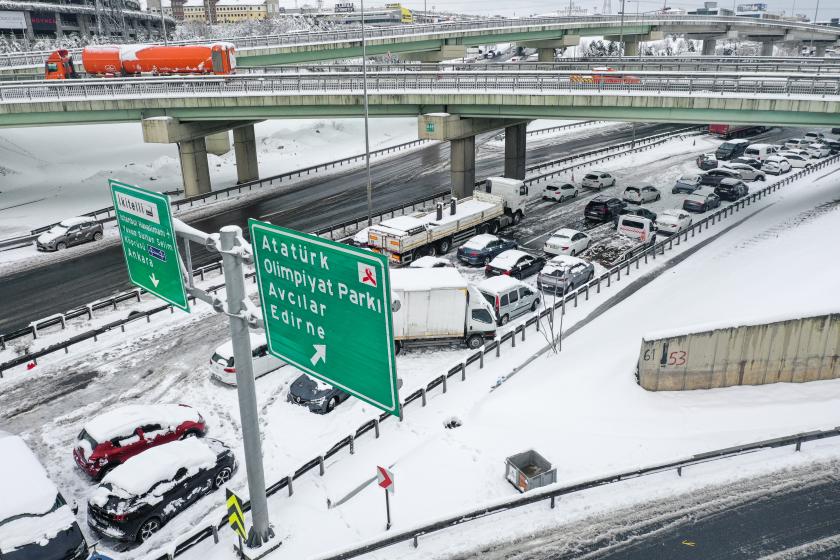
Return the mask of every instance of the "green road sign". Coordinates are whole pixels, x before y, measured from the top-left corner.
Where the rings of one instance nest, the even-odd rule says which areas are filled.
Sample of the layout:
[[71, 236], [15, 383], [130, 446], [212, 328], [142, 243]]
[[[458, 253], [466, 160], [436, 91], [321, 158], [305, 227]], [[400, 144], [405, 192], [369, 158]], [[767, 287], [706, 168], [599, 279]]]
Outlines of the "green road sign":
[[432, 133], [435, 131], [435, 127], [434, 122], [427, 122], [426, 125], [426, 132], [431, 133]]
[[189, 312], [189, 307], [183, 279], [168, 196], [116, 181], [109, 180], [126, 263], [130, 280], [133, 284], [144, 289], [176, 307]]
[[263, 316], [270, 352], [305, 372], [394, 415], [400, 415], [392, 327], [390, 283], [387, 258], [372, 252], [251, 219], [249, 225]]

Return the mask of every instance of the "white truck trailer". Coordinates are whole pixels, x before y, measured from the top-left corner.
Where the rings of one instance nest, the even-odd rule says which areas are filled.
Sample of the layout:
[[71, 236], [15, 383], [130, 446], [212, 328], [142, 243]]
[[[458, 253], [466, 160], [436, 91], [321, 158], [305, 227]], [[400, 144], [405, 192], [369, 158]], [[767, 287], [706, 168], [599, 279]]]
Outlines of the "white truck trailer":
[[442, 268], [415, 268], [393, 269], [390, 274], [392, 295], [393, 327], [395, 349], [398, 354], [403, 347], [442, 344], [462, 342], [472, 349], [478, 349], [486, 339], [495, 337], [496, 323], [492, 307], [475, 287], [470, 285], [456, 268]]
[[521, 221], [528, 198], [528, 187], [520, 180], [494, 177], [487, 179], [486, 192], [477, 191], [470, 197], [459, 200], [453, 198], [447, 203], [438, 204], [435, 212], [396, 217], [369, 227], [367, 245], [374, 251], [388, 255], [391, 263], [404, 264], [420, 257], [447, 253], [452, 247], [479, 233], [496, 233], [500, 229]]
[[656, 236], [653, 224], [649, 219], [634, 215], [622, 215], [619, 219], [616, 232], [609, 236], [596, 242], [580, 255], [582, 258], [591, 262], [596, 262], [609, 269], [631, 258], [645, 249], [656, 243]]

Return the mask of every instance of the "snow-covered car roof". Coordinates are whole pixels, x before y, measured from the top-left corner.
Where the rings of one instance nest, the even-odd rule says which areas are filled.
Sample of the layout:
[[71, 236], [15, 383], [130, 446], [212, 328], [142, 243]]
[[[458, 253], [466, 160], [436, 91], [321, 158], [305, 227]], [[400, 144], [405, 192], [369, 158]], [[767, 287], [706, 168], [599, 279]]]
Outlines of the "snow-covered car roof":
[[549, 260], [543, 270], [544, 272], [550, 269], [567, 268], [578, 265], [588, 265], [588, 262], [583, 259], [569, 255], [558, 255]]
[[512, 266], [523, 256], [532, 256], [523, 251], [516, 249], [511, 249], [502, 252], [491, 261], [490, 266], [501, 268]]
[[497, 236], [490, 234], [479, 234], [471, 238], [465, 243], [463, 245], [464, 248], [473, 249], [482, 249], [490, 243], [499, 239]]
[[513, 288], [527, 286], [526, 284], [512, 277], [504, 275], [500, 275], [483, 280], [477, 284], [476, 288], [483, 292], [494, 294], [504, 292]]
[[20, 514], [44, 514], [52, 509], [59, 491], [49, 478], [43, 466], [26, 444], [19, 436], [0, 431], [0, 496], [0, 535], [4, 529], [3, 521]]
[[0, 525], [0, 556], [6, 558], [5, 554], [13, 553], [16, 549], [30, 544], [37, 543], [42, 545], [55, 537], [61, 532], [73, 526], [76, 522], [75, 516], [69, 506], [65, 504], [43, 515], [33, 516], [23, 516]]
[[577, 230], [569, 228], [563, 228], [558, 230], [551, 234], [551, 237], [563, 237], [570, 238], [575, 235], [582, 232]]
[[63, 227], [71, 227], [79, 224], [86, 223], [94, 221], [92, 217], [72, 217], [60, 221], [58, 225], [60, 225]]
[[[232, 340], [228, 340], [228, 341], [219, 346], [215, 351], [215, 353], [226, 358], [230, 358], [233, 357], [233, 345]], [[253, 349], [267, 343], [266, 337], [264, 333], [249, 332], [249, 336], [252, 350]]]
[[674, 209], [669, 209], [658, 213], [657, 217], [657, 221], [674, 221], [682, 219], [686, 212], [680, 210]]
[[706, 194], [691, 194], [687, 196], [685, 200], [700, 203], [705, 203], [707, 196]]
[[449, 261], [442, 258], [430, 256], [424, 256], [412, 261], [409, 266], [409, 268], [432, 268], [451, 267], [454, 265]]
[[125, 406], [111, 410], [100, 415], [91, 420], [84, 426], [84, 430], [95, 440], [99, 443], [117, 437], [131, 435], [136, 428], [150, 424], [159, 424], [163, 427], [175, 427], [186, 421], [200, 421], [200, 415], [194, 408], [176, 404], [141, 404]]
[[421, 291], [433, 289], [460, 288], [465, 290], [468, 286], [467, 281], [455, 267], [442, 267], [440, 268], [409, 268], [395, 269], [390, 272], [391, 290], [410, 291]]
[[[145, 494], [158, 482], [172, 480], [179, 469], [186, 468], [189, 476], [201, 470], [215, 466], [218, 454], [199, 438], [191, 437], [151, 448], [133, 457], [115, 468], [104, 477], [102, 483], [110, 483], [114, 489], [111, 493], [123, 497], [139, 496]], [[101, 497], [102, 493], [97, 491], [93, 498]], [[128, 495], [121, 495], [120, 490]], [[108, 491], [100, 486], [101, 490]]]

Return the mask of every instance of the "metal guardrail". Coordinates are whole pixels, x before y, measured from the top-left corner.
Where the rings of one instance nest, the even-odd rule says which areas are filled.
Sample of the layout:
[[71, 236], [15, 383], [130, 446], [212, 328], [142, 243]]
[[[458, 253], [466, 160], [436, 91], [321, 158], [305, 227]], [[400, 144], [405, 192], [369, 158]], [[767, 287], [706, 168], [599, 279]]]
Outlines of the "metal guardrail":
[[[524, 92], [534, 96], [555, 93], [584, 94], [624, 93], [661, 95], [732, 94], [747, 96], [765, 95], [823, 97], [840, 95], [840, 76], [801, 77], [797, 76], [779, 77], [749, 76], [720, 73], [646, 73], [617, 83], [587, 78], [586, 74], [560, 73], [494, 72], [469, 70], [455, 72], [369, 73], [367, 77], [368, 91], [373, 94], [443, 94], [457, 92], [517, 93]], [[99, 99], [160, 100], [170, 105], [174, 99], [224, 96], [229, 97], [268, 95], [310, 95], [315, 94], [360, 95], [363, 88], [363, 75], [359, 73], [330, 74], [295, 74], [238, 75], [223, 77], [193, 77], [84, 80], [80, 81], [18, 82], [0, 84], [0, 104], [13, 104], [47, 102], [68, 102]]]
[[551, 509], [555, 509], [557, 498], [599, 487], [664, 472], [675, 471], [681, 476], [683, 469], [712, 461], [727, 459], [753, 452], [784, 447], [795, 446], [795, 451], [800, 451], [803, 443], [840, 436], [840, 426], [831, 430], [815, 431], [765, 440], [728, 448], [697, 454], [687, 458], [648, 466], [570, 485], [561, 486], [554, 484], [545, 489], [539, 489], [501, 503], [463, 512], [445, 519], [395, 534], [375, 542], [371, 543], [336, 554], [320, 557], [320, 560], [346, 560], [403, 542], [411, 541], [416, 548], [421, 537], [498, 513], [549, 500]]
[[[840, 31], [829, 27], [797, 22], [757, 19], [732, 16], [719, 16], [627, 14], [622, 17], [618, 15], [602, 15], [561, 17], [501, 18], [381, 27], [366, 27], [365, 33], [368, 40], [398, 39], [409, 36], [426, 37], [446, 37], [454, 33], [526, 30], [533, 27], [563, 30], [602, 26], [606, 24], [616, 24], [628, 27], [634, 25], [667, 26], [683, 27], [689, 31], [691, 27], [701, 26], [705, 29], [711, 25], [738, 25], [761, 29], [773, 29], [781, 32], [791, 30], [809, 33], [815, 36], [840, 36]], [[361, 40], [361, 29], [338, 31], [317, 31], [271, 35], [180, 41], [170, 41], [169, 44], [191, 44], [223, 41], [235, 43], [239, 56], [245, 55], [245, 49], [294, 45], [333, 44]], [[0, 68], [42, 64], [50, 51], [32, 51], [25, 53], [5, 53], [0, 56]], [[70, 49], [75, 55], [81, 49]]]
[[[426, 407], [429, 392], [439, 387], [446, 394], [450, 378], [457, 377], [466, 382], [468, 367], [477, 365], [479, 370], [484, 368], [486, 359], [499, 358], [507, 342], [515, 350], [518, 337], [524, 342], [530, 326], [539, 334], [545, 321], [553, 321], [555, 312], [564, 313], [567, 304], [577, 307], [579, 296], [588, 302], [590, 287], [600, 292], [602, 283], [609, 287], [613, 281], [621, 282], [622, 270], [626, 268], [625, 278], [629, 278], [632, 264], [637, 270], [642, 259], [645, 263], [680, 245], [680, 239], [686, 240], [728, 217], [798, 179], [839, 161], [839, 154], [790, 175], [706, 216], [686, 230], [655, 244], [556, 301], [550, 307], [534, 313], [524, 322], [489, 343], [405, 398], [400, 407], [402, 422], [407, 405], [417, 402]], [[536, 491], [502, 504], [480, 509], [474, 518], [464, 514], [430, 525], [416, 528], [329, 558], [333, 560], [349, 558], [399, 542], [411, 540], [417, 545], [419, 537], [478, 517], [544, 500], [550, 500], [553, 508], [558, 496], [665, 470], [676, 470], [681, 476], [683, 467], [765, 448], [795, 445], [798, 452], [803, 442], [840, 435], [840, 428], [823, 432], [812, 432], [703, 453], [683, 460], [656, 465], [570, 486]], [[268, 487], [268, 494], [273, 495], [286, 488], [290, 497], [293, 493], [293, 481], [316, 468], [321, 476], [325, 476], [325, 460], [346, 448], [352, 454], [360, 436], [373, 431], [377, 440], [380, 435], [380, 423], [392, 417], [385, 412], [362, 424], [358, 429], [341, 439], [323, 454], [309, 460], [294, 472]], [[218, 523], [196, 530], [174, 547], [174, 552], [152, 557], [151, 560], [171, 560], [208, 538], [214, 538], [218, 543], [218, 531], [228, 523], [226, 517]], [[242, 504], [245, 511], [250, 510], [250, 501]]]

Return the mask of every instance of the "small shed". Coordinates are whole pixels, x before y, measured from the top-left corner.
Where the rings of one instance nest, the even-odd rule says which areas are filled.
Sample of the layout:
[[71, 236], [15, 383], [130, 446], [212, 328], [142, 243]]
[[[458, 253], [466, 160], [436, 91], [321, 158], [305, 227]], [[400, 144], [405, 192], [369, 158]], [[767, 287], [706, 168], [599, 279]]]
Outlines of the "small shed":
[[556, 469], [552, 467], [551, 463], [534, 450], [529, 450], [506, 458], [506, 478], [514, 487], [523, 492], [556, 482]]

